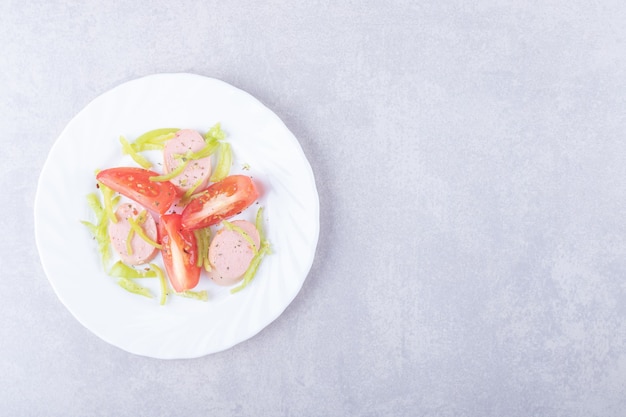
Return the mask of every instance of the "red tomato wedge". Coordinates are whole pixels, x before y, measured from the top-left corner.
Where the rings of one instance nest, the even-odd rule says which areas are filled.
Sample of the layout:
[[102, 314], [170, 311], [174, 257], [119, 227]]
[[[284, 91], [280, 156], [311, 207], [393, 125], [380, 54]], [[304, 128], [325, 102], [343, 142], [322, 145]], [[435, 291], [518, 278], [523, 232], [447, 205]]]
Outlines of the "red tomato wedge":
[[159, 230], [160, 241], [162, 248], [161, 252], [164, 264], [170, 283], [176, 292], [180, 292], [192, 289], [198, 284], [200, 276], [201, 268], [196, 266], [197, 256], [197, 244], [194, 232], [181, 228], [181, 214], [167, 214], [160, 217]]
[[102, 170], [96, 175], [96, 179], [113, 190], [133, 200], [147, 208], [160, 214], [165, 213], [178, 197], [179, 193], [176, 187], [168, 181], [157, 182], [149, 179], [160, 174], [142, 168], [128, 167], [118, 167]]
[[220, 181], [212, 184], [196, 198], [191, 201], [185, 208], [182, 213], [182, 225], [185, 229], [192, 230], [214, 225], [225, 219], [233, 216], [239, 213], [248, 207], [259, 197], [259, 193], [251, 178], [243, 175], [231, 175]]

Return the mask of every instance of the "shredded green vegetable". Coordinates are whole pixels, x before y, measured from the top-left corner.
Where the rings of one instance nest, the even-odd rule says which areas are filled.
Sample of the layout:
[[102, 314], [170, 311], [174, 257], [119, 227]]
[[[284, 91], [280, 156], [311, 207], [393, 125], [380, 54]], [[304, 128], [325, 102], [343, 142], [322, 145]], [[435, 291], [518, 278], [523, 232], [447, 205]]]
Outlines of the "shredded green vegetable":
[[151, 130], [141, 135], [133, 142], [132, 146], [136, 151], [155, 150], [162, 150], [166, 141], [174, 137], [176, 132], [181, 129], [175, 128], [161, 128], [159, 129]]
[[259, 234], [260, 238], [261, 241], [265, 240], [263, 224], [263, 214], [264, 210], [262, 206], [258, 208], [255, 220], [255, 226]]
[[87, 227], [92, 235], [96, 235], [98, 230], [97, 226], [90, 222], [83, 220], [81, 220], [81, 223]]
[[233, 224], [223, 219], [222, 223], [225, 229], [237, 232], [238, 233], [249, 243], [253, 250], [255, 254], [259, 251], [255, 243], [245, 230], [244, 230], [240, 227]]
[[187, 166], [189, 162], [189, 160], [184, 160], [180, 165], [173, 170], [166, 174], [155, 176], [150, 176], [149, 179], [156, 182], [168, 181], [176, 177], [182, 173]]
[[89, 206], [94, 212], [95, 215], [98, 220], [100, 220], [104, 214], [104, 210], [101, 204], [100, 199], [96, 193], [91, 193], [87, 195], [87, 201]]
[[128, 255], [132, 255], [132, 239], [134, 236], [135, 232], [133, 228], [131, 227], [127, 235], [126, 242], [126, 250]]
[[212, 155], [218, 148], [220, 144], [217, 140], [207, 139], [203, 148], [197, 151], [188, 151], [183, 154], [175, 154], [172, 156], [176, 159], [184, 161], [192, 160], [196, 160], [208, 157]]
[[196, 238], [198, 250], [198, 255], [197, 259], [196, 266], [205, 268], [205, 270], [210, 271], [211, 267], [208, 258], [208, 252], [211, 234], [211, 230], [209, 227], [194, 230], [194, 234]]
[[[98, 195], [95, 193], [91, 193], [87, 195], [87, 203], [94, 213], [97, 221], [93, 223], [86, 221], [81, 221], [89, 230], [92, 234], [98, 245], [98, 252], [100, 253], [102, 264], [106, 270], [106, 267], [111, 258], [110, 241], [108, 231], [109, 219], [108, 212], [113, 213], [112, 208], [119, 201], [119, 197], [111, 199], [110, 196], [103, 196], [106, 204], [108, 200], [109, 209], [107, 210], [103, 206]], [[100, 187], [101, 193], [105, 188]]]
[[122, 277], [118, 281], [118, 285], [130, 292], [136, 294], [144, 296], [150, 298], [154, 297], [150, 291], [146, 288], [141, 286], [130, 279]]
[[208, 293], [206, 290], [198, 291], [193, 291], [187, 290], [189, 291], [178, 292], [174, 292], [175, 295], [182, 296], [182, 297], [194, 299], [202, 301], [208, 301]]
[[150, 266], [156, 273], [159, 279], [160, 283], [161, 294], [160, 301], [160, 305], [164, 305], [166, 301], [166, 299], [168, 292], [167, 279], [166, 281], [165, 275], [161, 268], [157, 265], [151, 262]]
[[269, 241], [266, 240], [263, 227], [263, 207], [260, 207], [257, 212], [255, 223], [255, 225], [259, 233], [261, 241], [261, 247], [255, 254], [243, 276], [242, 283], [240, 286], [231, 289], [231, 293], [233, 294], [245, 288], [253, 279], [264, 256], [272, 253]]
[[232, 163], [232, 152], [230, 144], [226, 142], [222, 142], [219, 146], [218, 161], [215, 169], [210, 177], [210, 181], [215, 182], [221, 181], [223, 179], [229, 174]]
[[152, 150], [162, 150], [164, 147], [166, 142], [175, 136], [175, 133], [180, 129], [174, 128], [164, 128], [162, 129], [156, 129], [145, 133], [138, 137], [134, 142], [130, 143], [125, 137], [121, 136], [119, 139], [122, 146], [122, 153], [128, 155], [143, 168], [148, 169], [152, 167], [151, 162], [139, 152], [142, 152]]
[[152, 278], [157, 277], [157, 273], [152, 269], [145, 269], [141, 270], [133, 268], [127, 265], [120, 261], [117, 261], [111, 268], [108, 274], [113, 277], [132, 279], [143, 278]]
[[198, 188], [202, 183], [204, 180], [204, 178], [199, 178], [192, 186], [192, 187], [185, 191], [184, 195], [181, 199], [182, 204], [187, 204], [190, 200], [193, 194]]
[[208, 251], [210, 243], [211, 233], [210, 229], [208, 227], [206, 228], [205, 239], [206, 239], [204, 245], [205, 249], [203, 259], [203, 266], [206, 271], [209, 272], [213, 269], [212, 268], [210, 264]]
[[220, 123], [216, 123], [213, 127], [210, 128], [204, 136], [206, 141], [207, 140], [222, 141], [226, 138], [225, 132], [221, 129], [221, 125]]
[[122, 146], [122, 153], [131, 156], [132, 159], [142, 167], [146, 169], [151, 168], [152, 164], [142, 155], [122, 136], [120, 136], [119, 140]]
[[245, 288], [253, 279], [257, 271], [263, 257], [267, 254], [271, 253], [270, 246], [268, 241], [263, 241], [261, 245], [261, 249], [257, 252], [251, 261], [250, 264], [243, 277], [242, 284], [239, 286], [231, 289], [231, 294], [238, 292]]
[[162, 136], [164, 142], [150, 143], [146, 143], [138, 144], [135, 142], [131, 143], [132, 148], [137, 152], [152, 151], [154, 150], [161, 151], [165, 148], [165, 142], [176, 135], [172, 133], [170, 134]]
[[197, 248], [197, 254], [198, 252], [196, 264], [197, 267], [201, 267], [203, 264], [203, 255], [205, 248], [204, 249], [204, 244], [203, 233], [198, 229], [193, 231], [196, 240]]
[[[141, 220], [142, 216], [146, 216], [147, 214], [146, 209], [140, 213], [140, 215], [135, 219], [129, 216], [128, 221], [132, 230], [145, 241], [149, 244], [153, 246], [158, 249], [162, 249], [162, 246], [158, 243], [154, 241], [149, 237], [146, 234], [141, 225], [145, 221], [145, 217]], [[137, 219], [141, 219], [138, 222]]]
[[197, 151], [193, 152], [189, 151], [184, 154], [179, 154], [175, 155], [176, 158], [180, 158], [184, 160], [196, 160], [208, 157], [212, 155], [219, 147], [220, 143], [215, 141], [210, 141], [212, 142], [207, 142], [203, 148]]
[[118, 220], [114, 212], [114, 206], [113, 197], [114, 191], [108, 187], [101, 183], [99, 183], [99, 188], [102, 194], [104, 202], [104, 210], [109, 220], [114, 223], [117, 223]]
[[106, 228], [102, 228], [98, 225], [91, 223], [87, 221], [81, 221], [81, 223], [87, 227], [92, 234], [98, 245], [98, 252], [100, 253], [102, 265], [106, 267], [106, 266], [111, 258], [111, 255], [109, 245], [108, 232]]

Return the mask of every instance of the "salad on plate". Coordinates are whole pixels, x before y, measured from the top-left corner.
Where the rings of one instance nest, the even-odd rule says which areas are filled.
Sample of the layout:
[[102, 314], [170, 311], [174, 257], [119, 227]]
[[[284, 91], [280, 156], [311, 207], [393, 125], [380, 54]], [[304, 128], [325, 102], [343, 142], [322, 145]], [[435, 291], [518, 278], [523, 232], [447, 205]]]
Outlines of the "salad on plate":
[[259, 206], [254, 214], [250, 213], [252, 204], [257, 203], [261, 192], [254, 179], [247, 175], [231, 173], [232, 149], [219, 122], [204, 134], [192, 129], [163, 128], [152, 130], [141, 135], [132, 142], [121, 136], [119, 140], [122, 153], [130, 156], [137, 166], [108, 167], [95, 173], [95, 191], [87, 196], [87, 201], [93, 212], [94, 220], [82, 220], [95, 239], [105, 272], [125, 290], [138, 295], [154, 298], [154, 293], [144, 283], [148, 277], [159, 281], [159, 304], [165, 305], [169, 294], [205, 301], [209, 299], [207, 289], [195, 290], [202, 279], [220, 286], [228, 286], [233, 294], [242, 290], [252, 281], [264, 256], [270, 253], [270, 245], [263, 234], [263, 208]]

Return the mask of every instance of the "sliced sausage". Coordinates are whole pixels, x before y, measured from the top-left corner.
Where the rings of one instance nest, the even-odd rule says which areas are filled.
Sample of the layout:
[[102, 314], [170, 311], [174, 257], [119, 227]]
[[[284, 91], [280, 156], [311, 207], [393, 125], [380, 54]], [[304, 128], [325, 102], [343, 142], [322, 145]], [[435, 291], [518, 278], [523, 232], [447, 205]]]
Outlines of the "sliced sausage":
[[[166, 142], [164, 149], [164, 169], [167, 174], [177, 168], [183, 162], [179, 159], [175, 158], [175, 155], [185, 155], [188, 151], [195, 152], [204, 148], [205, 144], [205, 140], [197, 131], [190, 129], [178, 130], [175, 137]], [[211, 173], [211, 156], [196, 160], [190, 160], [186, 168], [177, 176], [170, 181], [178, 188], [182, 191], [186, 191], [191, 188], [199, 181], [202, 181], [196, 190], [206, 187]]]
[[[140, 206], [129, 203], [122, 203], [118, 207], [115, 213], [118, 220], [117, 223], [109, 222], [109, 229], [110, 240], [113, 248], [119, 255], [120, 259], [125, 263], [131, 265], [137, 265], [146, 263], [153, 259], [157, 252], [156, 248], [148, 243], [136, 233], [133, 233], [130, 243], [132, 252], [130, 255], [127, 250], [127, 239], [131, 227], [128, 219], [132, 217], [136, 219], [140, 213], [144, 209]], [[150, 213], [147, 213], [146, 220], [141, 226], [148, 237], [154, 241], [157, 241], [157, 231], [156, 224]]]
[[[211, 279], [218, 285], [229, 286], [234, 284], [240, 280], [247, 269], [255, 253], [255, 249], [251, 246], [249, 241], [242, 236], [239, 231], [222, 228], [215, 235], [209, 247], [209, 261], [212, 269], [208, 274]], [[260, 247], [260, 236], [254, 224], [244, 220], [237, 220], [232, 222], [232, 224], [242, 229], [252, 239], [257, 251]]]

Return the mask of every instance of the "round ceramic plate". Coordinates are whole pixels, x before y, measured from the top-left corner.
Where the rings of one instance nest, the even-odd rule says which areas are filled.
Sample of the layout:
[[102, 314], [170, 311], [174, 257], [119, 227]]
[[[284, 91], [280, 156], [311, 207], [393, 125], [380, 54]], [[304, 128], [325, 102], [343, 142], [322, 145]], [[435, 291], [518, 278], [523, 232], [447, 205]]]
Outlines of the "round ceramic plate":
[[[224, 350], [253, 336], [278, 317], [298, 293], [312, 265], [319, 233], [319, 202], [312, 170], [297, 140], [277, 116], [249, 94], [219, 80], [190, 74], [157, 74], [127, 82], [101, 95], [83, 109], [67, 126], [53, 146], [39, 178], [34, 211], [36, 240], [44, 270], [57, 295], [77, 320], [102, 339], [128, 352], [156, 358], [192, 358]], [[264, 207], [265, 232], [273, 253], [266, 256], [249, 286], [235, 294], [203, 277], [196, 290], [206, 290], [210, 296], [207, 302], [170, 295], [165, 305], [159, 305], [159, 285], [156, 279], [142, 279], [140, 283], [154, 292], [155, 298], [147, 298], [125, 291], [105, 271], [95, 242], [81, 220], [95, 221], [85, 196], [96, 190], [94, 170], [118, 166], [137, 166], [130, 158], [122, 154], [118, 138], [121, 134], [130, 140], [149, 130], [164, 127], [191, 128], [203, 133], [219, 121], [233, 150], [232, 173], [244, 173], [254, 178], [262, 193], [259, 201], [236, 217], [253, 221], [258, 207]], [[160, 254], [154, 262], [161, 263]]]

